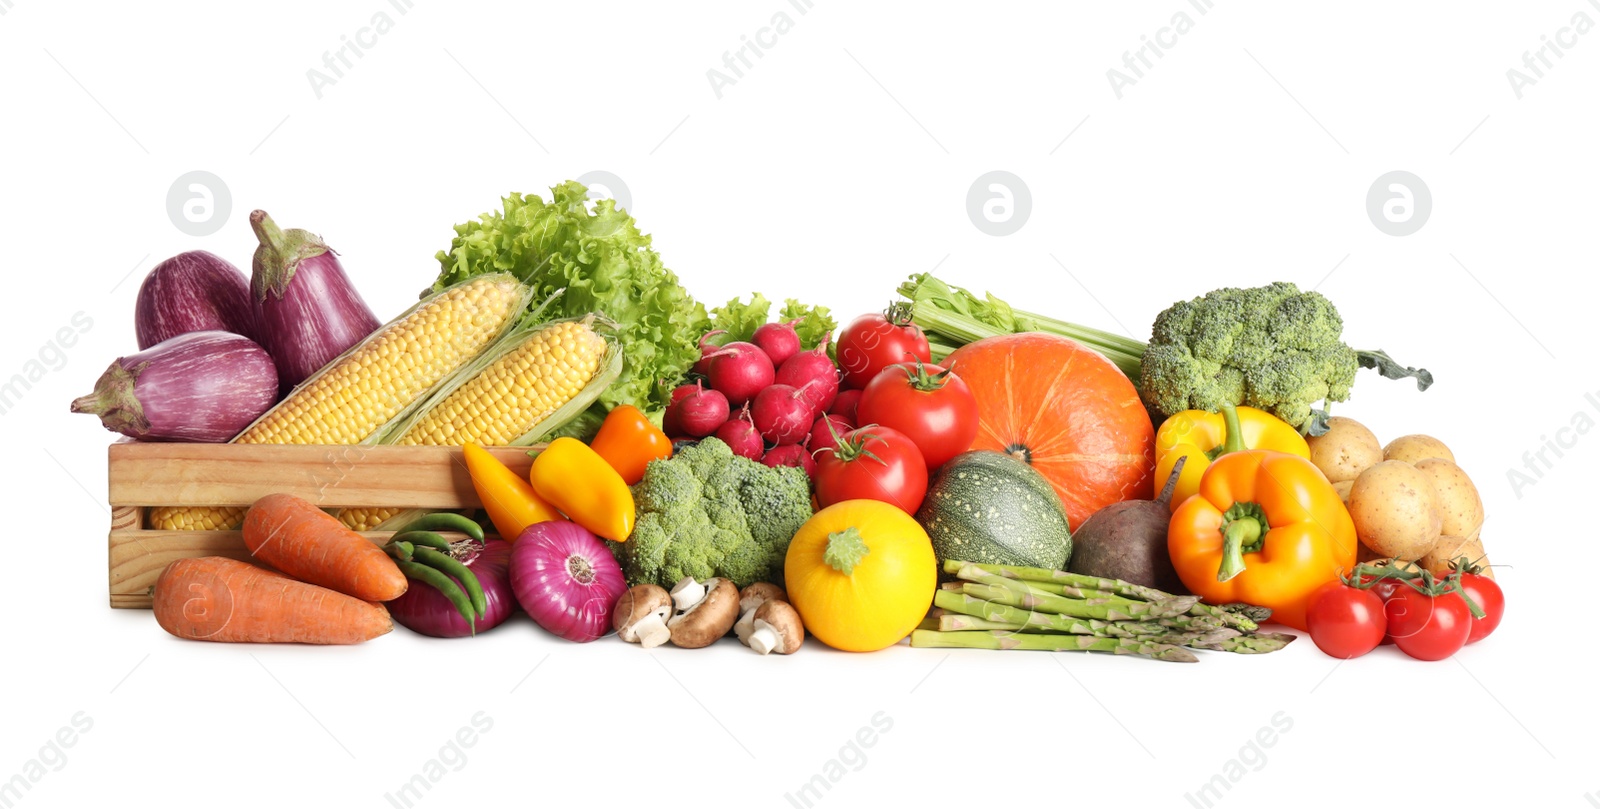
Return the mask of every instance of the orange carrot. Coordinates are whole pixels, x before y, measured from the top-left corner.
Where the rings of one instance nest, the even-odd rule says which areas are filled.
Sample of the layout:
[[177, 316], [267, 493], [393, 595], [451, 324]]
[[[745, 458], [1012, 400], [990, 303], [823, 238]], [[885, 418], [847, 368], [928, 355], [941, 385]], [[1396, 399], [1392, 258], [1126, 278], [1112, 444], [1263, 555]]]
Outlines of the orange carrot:
[[259, 499], [247, 512], [243, 526], [244, 541], [251, 554], [293, 578], [332, 589], [365, 601], [389, 601], [402, 595], [407, 588], [408, 580], [393, 561], [378, 546], [342, 525], [339, 521], [305, 500], [286, 494], [273, 494]]
[[220, 557], [183, 558], [167, 566], [154, 585], [153, 611], [162, 629], [180, 638], [221, 642], [340, 644], [360, 643], [391, 631], [393, 625], [385, 607], [314, 585], [303, 583], [241, 561]]

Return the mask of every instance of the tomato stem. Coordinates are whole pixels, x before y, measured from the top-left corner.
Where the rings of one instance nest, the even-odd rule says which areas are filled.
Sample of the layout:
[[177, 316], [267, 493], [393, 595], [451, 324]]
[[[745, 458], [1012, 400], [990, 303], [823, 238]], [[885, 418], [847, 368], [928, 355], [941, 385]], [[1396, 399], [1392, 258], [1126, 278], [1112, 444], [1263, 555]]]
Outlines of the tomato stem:
[[952, 372], [948, 369], [943, 369], [935, 373], [929, 373], [926, 364], [918, 357], [913, 357], [914, 365], [902, 363], [900, 365], [906, 372], [912, 389], [922, 392], [932, 392], [940, 390], [946, 385]]

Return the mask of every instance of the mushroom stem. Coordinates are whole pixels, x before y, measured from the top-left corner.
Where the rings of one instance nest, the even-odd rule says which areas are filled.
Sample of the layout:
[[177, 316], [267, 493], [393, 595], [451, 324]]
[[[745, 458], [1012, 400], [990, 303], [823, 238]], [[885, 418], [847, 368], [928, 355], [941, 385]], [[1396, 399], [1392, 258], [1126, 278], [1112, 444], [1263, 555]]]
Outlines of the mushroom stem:
[[689, 609], [702, 600], [706, 594], [706, 587], [692, 577], [683, 577], [672, 589], [670, 594], [676, 609], [681, 612]]
[[741, 616], [735, 625], [735, 633], [739, 640], [746, 645], [749, 645], [751, 635], [754, 630], [755, 615], [757, 608], [753, 607], [746, 610]]
[[782, 640], [775, 628], [771, 625], [764, 621], [755, 621], [755, 627], [749, 636], [749, 646], [759, 654], [767, 655], [780, 644]]
[[633, 631], [640, 644], [645, 648], [652, 648], [664, 644], [670, 637], [670, 631], [667, 626], [665, 619], [668, 612], [667, 608], [663, 608], [639, 620], [633, 627]]

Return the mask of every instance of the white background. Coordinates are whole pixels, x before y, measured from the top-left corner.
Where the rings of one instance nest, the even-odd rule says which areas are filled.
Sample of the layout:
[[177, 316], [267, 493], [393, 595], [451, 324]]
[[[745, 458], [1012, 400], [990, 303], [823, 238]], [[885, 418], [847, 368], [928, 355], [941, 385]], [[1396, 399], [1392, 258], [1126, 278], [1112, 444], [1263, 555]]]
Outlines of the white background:
[[[1585, 435], [1519, 496], [1506, 476], [1581, 411], [1600, 421], [1584, 393], [1600, 391], [1592, 349], [1599, 32], [1585, 35], [1519, 101], [1505, 73], [1582, 11], [1600, 21], [1586, 0], [1508, 4], [1490, 13], [1445, 3], [1280, 5], [1221, 0], [1204, 16], [1178, 0], [1148, 4], [853, 4], [820, 0], [803, 16], [782, 0], [715, 4], [467, 4], [420, 0], [403, 16], [382, 0], [244, 4], [0, 2], [0, 202], [7, 294], [0, 379], [19, 372], [81, 310], [94, 325], [3, 417], [9, 520], [0, 779], [10, 779], [80, 710], [94, 724], [18, 805], [381, 805], [480, 710], [494, 723], [421, 805], [479, 802], [780, 806], [881, 711], [893, 724], [817, 805], [1000, 799], [1182, 807], [1280, 712], [1292, 723], [1219, 801], [1222, 806], [1361, 803], [1380, 780], [1427, 799], [1581, 807], [1600, 786], [1594, 737], [1592, 516], [1600, 435]], [[1388, 649], [1339, 665], [1306, 642], [1259, 659], [1211, 654], [1187, 667], [1129, 658], [908, 649], [852, 656], [811, 644], [792, 658], [759, 659], [732, 642], [699, 652], [557, 641], [522, 619], [478, 640], [438, 642], [399, 631], [359, 648], [253, 648], [178, 642], [145, 613], [106, 608], [104, 470], [110, 434], [66, 408], [116, 356], [135, 350], [131, 310], [141, 274], [169, 254], [204, 247], [248, 268], [251, 208], [324, 234], [381, 317], [400, 312], [432, 278], [454, 224], [490, 209], [511, 189], [533, 193], [595, 169], [623, 177], [641, 225], [696, 296], [713, 303], [752, 289], [831, 304], [842, 318], [881, 307], [903, 276], [928, 269], [1038, 311], [1144, 336], [1157, 310], [1218, 286], [1289, 280], [1327, 292], [1345, 314], [1347, 341], [1429, 367], [1440, 380], [1427, 394], [1364, 374], [1345, 412], [1387, 439], [1418, 431], [1443, 437], [1479, 483], [1490, 515], [1485, 537], [1511, 605], [1499, 634], [1446, 662], [1421, 664]], [[989, 237], [968, 221], [963, 202], [974, 178], [995, 168], [1018, 174], [1032, 190], [1032, 216], [1014, 236]], [[1375, 177], [1398, 168], [1421, 176], [1433, 192], [1432, 216], [1414, 236], [1385, 236], [1366, 216], [1364, 198]], [[189, 170], [211, 171], [226, 183], [233, 211], [215, 236], [186, 236], [167, 217], [168, 186]], [[1119, 101], [1105, 73], [1183, 9], [1194, 25]], [[782, 10], [794, 27], [718, 100], [705, 74]], [[383, 10], [394, 26], [319, 100], [305, 74]]]

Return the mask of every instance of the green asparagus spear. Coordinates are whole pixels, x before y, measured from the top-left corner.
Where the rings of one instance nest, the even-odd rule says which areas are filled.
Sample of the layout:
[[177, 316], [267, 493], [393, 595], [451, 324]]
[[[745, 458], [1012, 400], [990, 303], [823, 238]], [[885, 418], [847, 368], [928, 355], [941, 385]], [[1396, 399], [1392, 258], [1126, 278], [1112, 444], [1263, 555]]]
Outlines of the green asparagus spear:
[[1138, 639], [1034, 634], [1018, 634], [1006, 632], [944, 632], [917, 630], [911, 634], [911, 646], [923, 648], [960, 648], [1010, 650], [1062, 651], [1096, 651], [1143, 656], [1171, 662], [1196, 662], [1197, 658], [1190, 652], [1180, 647], [1155, 643], [1148, 643]]
[[1081, 618], [1092, 618], [1111, 621], [1164, 618], [1184, 614], [1198, 600], [1192, 596], [1170, 598], [1164, 601], [1152, 603], [1119, 598], [1082, 600], [1050, 595], [1044, 595], [988, 584], [969, 584], [962, 589], [964, 594], [1015, 607]]
[[[969, 565], [987, 573], [1028, 582], [1049, 582], [1108, 592], [1127, 598], [1149, 601], [1160, 601], [1174, 596], [1159, 590], [1114, 579], [1108, 579], [1034, 567], [985, 564], [946, 560], [943, 567], [946, 573], [954, 575], [963, 567]], [[1230, 627], [1248, 633], [1258, 629], [1258, 622], [1244, 614], [1230, 612], [1221, 608], [1196, 602], [1189, 610], [1189, 615], [1218, 617]]]

